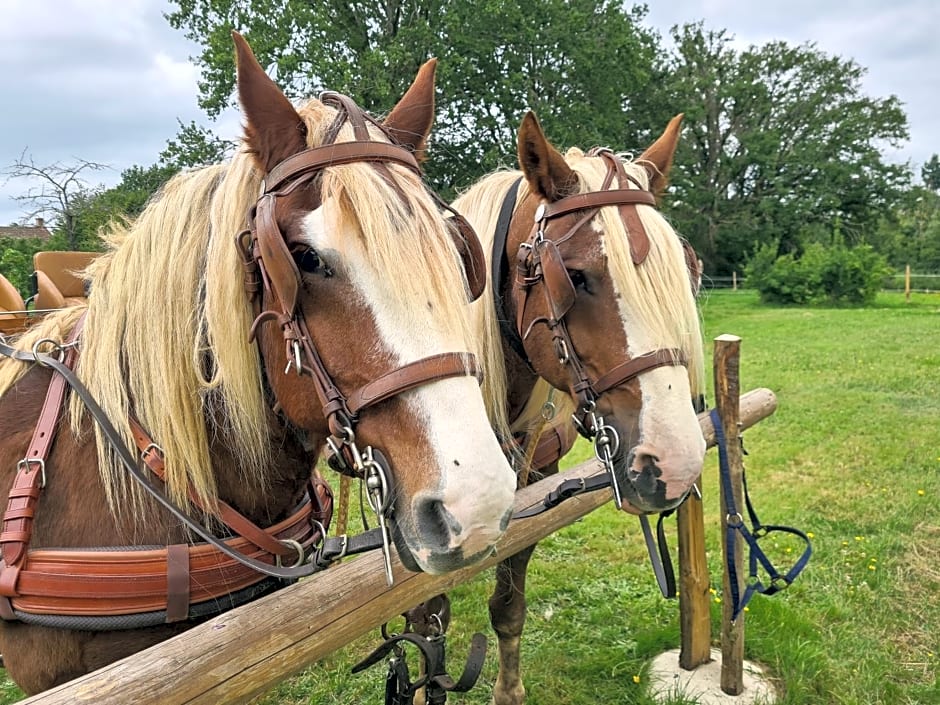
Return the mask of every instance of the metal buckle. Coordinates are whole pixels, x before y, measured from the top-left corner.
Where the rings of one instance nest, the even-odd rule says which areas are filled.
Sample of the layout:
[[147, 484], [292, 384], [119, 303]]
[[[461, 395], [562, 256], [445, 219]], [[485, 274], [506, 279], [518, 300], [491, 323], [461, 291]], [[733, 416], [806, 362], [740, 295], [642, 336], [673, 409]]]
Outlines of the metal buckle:
[[151, 452], [155, 452], [161, 459], [165, 459], [165, 451], [158, 444], [154, 443], [149, 443], [140, 454], [141, 460], [147, 463], [147, 458]]
[[25, 475], [32, 471], [30, 463], [39, 463], [39, 471], [41, 475], [41, 479], [40, 488], [45, 488], [46, 484], [45, 460], [41, 458], [31, 458], [25, 457], [17, 463], [17, 473], [22, 469]]

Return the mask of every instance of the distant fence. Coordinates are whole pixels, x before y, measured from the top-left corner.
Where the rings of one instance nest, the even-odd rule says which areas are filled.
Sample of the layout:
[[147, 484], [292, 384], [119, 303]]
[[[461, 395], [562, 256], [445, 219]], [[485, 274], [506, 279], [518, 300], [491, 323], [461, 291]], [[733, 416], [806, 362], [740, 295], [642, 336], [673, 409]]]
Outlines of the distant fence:
[[[901, 272], [894, 274], [886, 275], [882, 282], [882, 289], [886, 291], [912, 292], [925, 293], [940, 292], [940, 273], [914, 273]], [[741, 289], [748, 288], [747, 280], [744, 274], [732, 273], [732, 275], [703, 275], [703, 287], [711, 290], [734, 289]]]
[[[895, 274], [886, 276], [883, 281], [882, 288], [888, 291], [910, 291], [924, 293], [928, 293], [940, 291], [940, 274], [923, 274], [902, 272]], [[909, 275], [909, 285], [906, 284], [906, 279]]]

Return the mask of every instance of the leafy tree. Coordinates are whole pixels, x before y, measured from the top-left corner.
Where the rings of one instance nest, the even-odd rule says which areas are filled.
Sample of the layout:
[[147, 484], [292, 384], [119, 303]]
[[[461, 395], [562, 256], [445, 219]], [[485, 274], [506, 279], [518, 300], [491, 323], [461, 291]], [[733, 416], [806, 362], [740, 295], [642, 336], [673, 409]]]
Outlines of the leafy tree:
[[197, 167], [210, 165], [224, 161], [232, 152], [234, 144], [216, 136], [208, 129], [197, 124], [193, 121], [185, 125], [179, 120], [178, 123], [180, 128], [175, 139], [168, 140], [167, 147], [160, 153], [160, 164], [177, 170], [189, 167]]
[[245, 33], [263, 66], [268, 66], [288, 95], [297, 98], [328, 88], [351, 94], [364, 109], [374, 112], [390, 109], [427, 57], [439, 56], [437, 126], [427, 169], [432, 182], [446, 190], [466, 186], [487, 170], [515, 163], [515, 131], [526, 108], [536, 110], [548, 134], [559, 144], [630, 146], [643, 144], [654, 127], [663, 128], [666, 116], [641, 109], [654, 77], [655, 37], [638, 24], [647, 11], [642, 7], [629, 10], [610, 0], [531, 0], [527, 2], [435, 0], [330, 0], [314, 3], [293, 0], [174, 0], [177, 9], [167, 15], [170, 24], [204, 47], [196, 61], [202, 68], [200, 105], [215, 117], [232, 101], [235, 66], [229, 31], [235, 28]]
[[829, 242], [837, 230], [848, 244], [864, 242], [866, 230], [876, 228], [882, 215], [893, 207], [910, 174], [906, 167], [884, 163], [879, 149], [884, 143], [895, 144], [907, 137], [906, 118], [896, 97], [872, 98], [863, 95], [860, 82], [865, 70], [852, 61], [827, 55], [811, 44], [792, 46], [780, 41], [737, 51], [725, 30], [708, 30], [700, 23], [672, 29], [676, 47], [670, 62], [670, 80], [666, 89], [675, 104], [682, 105], [686, 113], [686, 133], [675, 162], [673, 219], [683, 234], [693, 242], [712, 271], [723, 272], [738, 269], [757, 243], [779, 242], [780, 252], [800, 252], [808, 242]]
[[923, 165], [921, 173], [923, 182], [925, 187], [935, 192], [940, 192], [940, 158], [936, 153]]
[[[116, 186], [107, 189], [101, 188], [81, 194], [74, 200], [74, 221], [78, 248], [70, 247], [66, 249], [81, 249], [94, 250], [101, 249], [102, 245], [100, 238], [101, 231], [114, 219], [131, 219], [139, 215], [150, 198], [178, 169], [171, 166], [155, 165], [148, 168], [135, 165], [121, 172], [121, 180]], [[53, 247], [57, 244], [54, 237], [52, 243]]]
[[33, 270], [32, 263], [32, 257], [35, 252], [48, 248], [47, 243], [37, 238], [0, 238], [0, 271], [20, 293], [25, 299], [33, 294], [30, 276]]

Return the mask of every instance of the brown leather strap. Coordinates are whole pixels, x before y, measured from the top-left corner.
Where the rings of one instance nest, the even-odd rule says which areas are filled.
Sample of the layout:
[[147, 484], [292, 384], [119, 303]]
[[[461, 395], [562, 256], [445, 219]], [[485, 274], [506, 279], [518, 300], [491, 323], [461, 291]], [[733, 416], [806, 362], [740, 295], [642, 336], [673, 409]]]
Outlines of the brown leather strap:
[[686, 364], [685, 357], [680, 349], [660, 349], [655, 351], [638, 356], [615, 367], [605, 374], [592, 384], [594, 392], [599, 395], [647, 371], [664, 366], [680, 366]]
[[[235, 533], [249, 540], [256, 546], [274, 555], [282, 557], [293, 557], [297, 553], [294, 549], [272, 538], [270, 534], [256, 525], [224, 501], [218, 500], [216, 509], [219, 519]], [[141, 458], [148, 467], [161, 481], [165, 481], [165, 465], [162, 452], [135, 418], [130, 417], [129, 421], [135, 443], [141, 452]], [[194, 493], [190, 490], [189, 495], [190, 502], [200, 510], [207, 511], [206, 507], [200, 502]]]
[[166, 550], [167, 605], [165, 622], [170, 623], [188, 619], [190, 599], [190, 575], [189, 546], [180, 544], [168, 546]]
[[482, 376], [474, 356], [468, 353], [442, 353], [437, 355], [430, 356], [400, 367], [368, 383], [351, 394], [347, 403], [350, 412], [355, 415], [362, 410], [403, 392], [428, 383], [451, 377], [473, 374], [480, 382]]
[[[650, 248], [650, 241], [639, 215], [635, 204], [626, 204], [619, 207], [620, 216], [626, 230], [633, 263], [638, 266], [647, 258]], [[616, 174], [619, 186], [622, 190], [627, 187], [628, 180], [641, 187], [637, 181], [626, 173], [622, 160], [609, 150], [602, 150], [598, 153], [608, 164], [609, 169]], [[653, 194], [643, 189], [643, 193]]]
[[[0, 529], [0, 554], [7, 568], [13, 566], [24, 558], [31, 535], [33, 519], [40, 492], [46, 481], [46, 471], [45, 464], [50, 454], [68, 385], [64, 377], [58, 374], [53, 374], [36, 426], [25, 456], [19, 463]], [[84, 323], [84, 313], [68, 335], [63, 362], [71, 368], [75, 364], [76, 348], [72, 344], [77, 340]]]
[[[103, 616], [132, 614], [169, 609], [168, 576], [181, 568], [168, 567], [168, 548], [149, 550], [105, 550], [35, 549], [30, 551], [25, 566], [19, 571], [16, 594], [11, 601], [14, 609], [33, 614]], [[253, 569], [225, 556], [209, 544], [201, 544], [187, 547], [189, 603], [199, 603], [218, 598], [257, 583], [265, 577]], [[308, 502], [290, 517], [268, 529], [274, 539], [296, 541], [307, 549], [321, 541], [320, 529], [310, 520], [314, 513], [313, 502]], [[225, 541], [230, 547], [258, 560], [274, 562], [270, 553], [254, 547], [250, 541], [238, 537]], [[332, 503], [325, 485], [318, 485], [319, 504], [332, 510]], [[182, 604], [182, 587], [177, 588], [176, 609]], [[329, 521], [328, 517], [317, 515], [317, 521]]]
[[655, 197], [650, 192], [637, 189], [612, 189], [569, 196], [555, 202], [546, 204], [543, 213], [543, 219], [548, 219], [579, 210], [592, 209], [613, 205], [635, 204], [656, 205]]
[[325, 168], [356, 162], [398, 163], [420, 174], [420, 168], [413, 154], [403, 147], [390, 143], [365, 140], [335, 143], [308, 149], [286, 158], [272, 169], [265, 178], [265, 192], [271, 194], [282, 188], [286, 182], [300, 175]]

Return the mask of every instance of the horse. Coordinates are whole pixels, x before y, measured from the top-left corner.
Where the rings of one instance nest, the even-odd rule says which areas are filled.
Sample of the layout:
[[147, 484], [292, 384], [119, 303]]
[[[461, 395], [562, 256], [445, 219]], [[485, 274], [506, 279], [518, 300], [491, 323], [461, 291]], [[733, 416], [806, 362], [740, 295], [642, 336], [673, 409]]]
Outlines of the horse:
[[[234, 590], [257, 583], [253, 566], [290, 577], [311, 572], [305, 552], [324, 540], [331, 498], [313, 469], [325, 443], [340, 463], [367, 476], [388, 525], [381, 542], [393, 542], [406, 568], [438, 574], [488, 557], [508, 523], [517, 479], [490, 427], [478, 379], [478, 351], [468, 301], [479, 288], [479, 242], [424, 184], [419, 166], [433, 118], [435, 60], [426, 62], [401, 100], [381, 122], [361, 112], [349, 98], [329, 92], [296, 108], [265, 73], [245, 40], [234, 32], [238, 93], [245, 120], [243, 146], [230, 162], [182, 173], [171, 179], [133, 223], [113, 226], [108, 251], [89, 266], [88, 304], [50, 314], [3, 349], [13, 357], [0, 360], [0, 496], [9, 496], [0, 534], [0, 650], [11, 678], [27, 693], [37, 693], [168, 638], [235, 600]], [[157, 566], [156, 575], [89, 576], [82, 561], [93, 560], [107, 572], [111, 555]], [[70, 387], [58, 429], [59, 404], [43, 405], [55, 386]], [[208, 580], [223, 588], [196, 604]], [[335, 554], [352, 553], [355, 537], [344, 538]], [[314, 505], [293, 522], [296, 507]], [[231, 538], [214, 540], [211, 528]], [[125, 460], [135, 446], [142, 455]]]
[[[704, 367], [700, 320], [695, 298], [700, 277], [696, 257], [655, 206], [667, 183], [683, 116], [674, 117], [660, 137], [634, 161], [605, 149], [569, 149], [564, 155], [548, 141], [534, 113], [526, 114], [518, 132], [519, 170], [501, 170], [483, 177], [451, 204], [479, 233], [488, 257], [488, 282], [483, 296], [474, 305], [475, 321], [484, 343], [485, 396], [496, 428], [510, 427], [526, 464], [519, 473], [519, 487], [557, 472], [559, 459], [573, 444], [573, 428], [594, 442], [596, 454], [610, 473], [617, 505], [627, 513], [644, 514], [669, 511], [682, 502], [701, 473], [706, 448], [694, 408], [703, 393]], [[520, 642], [526, 615], [525, 580], [534, 545], [500, 562], [488, 611], [498, 640], [499, 669], [492, 697], [496, 705], [520, 705], [526, 697], [520, 669]], [[572, 411], [573, 426], [562, 425]]]

